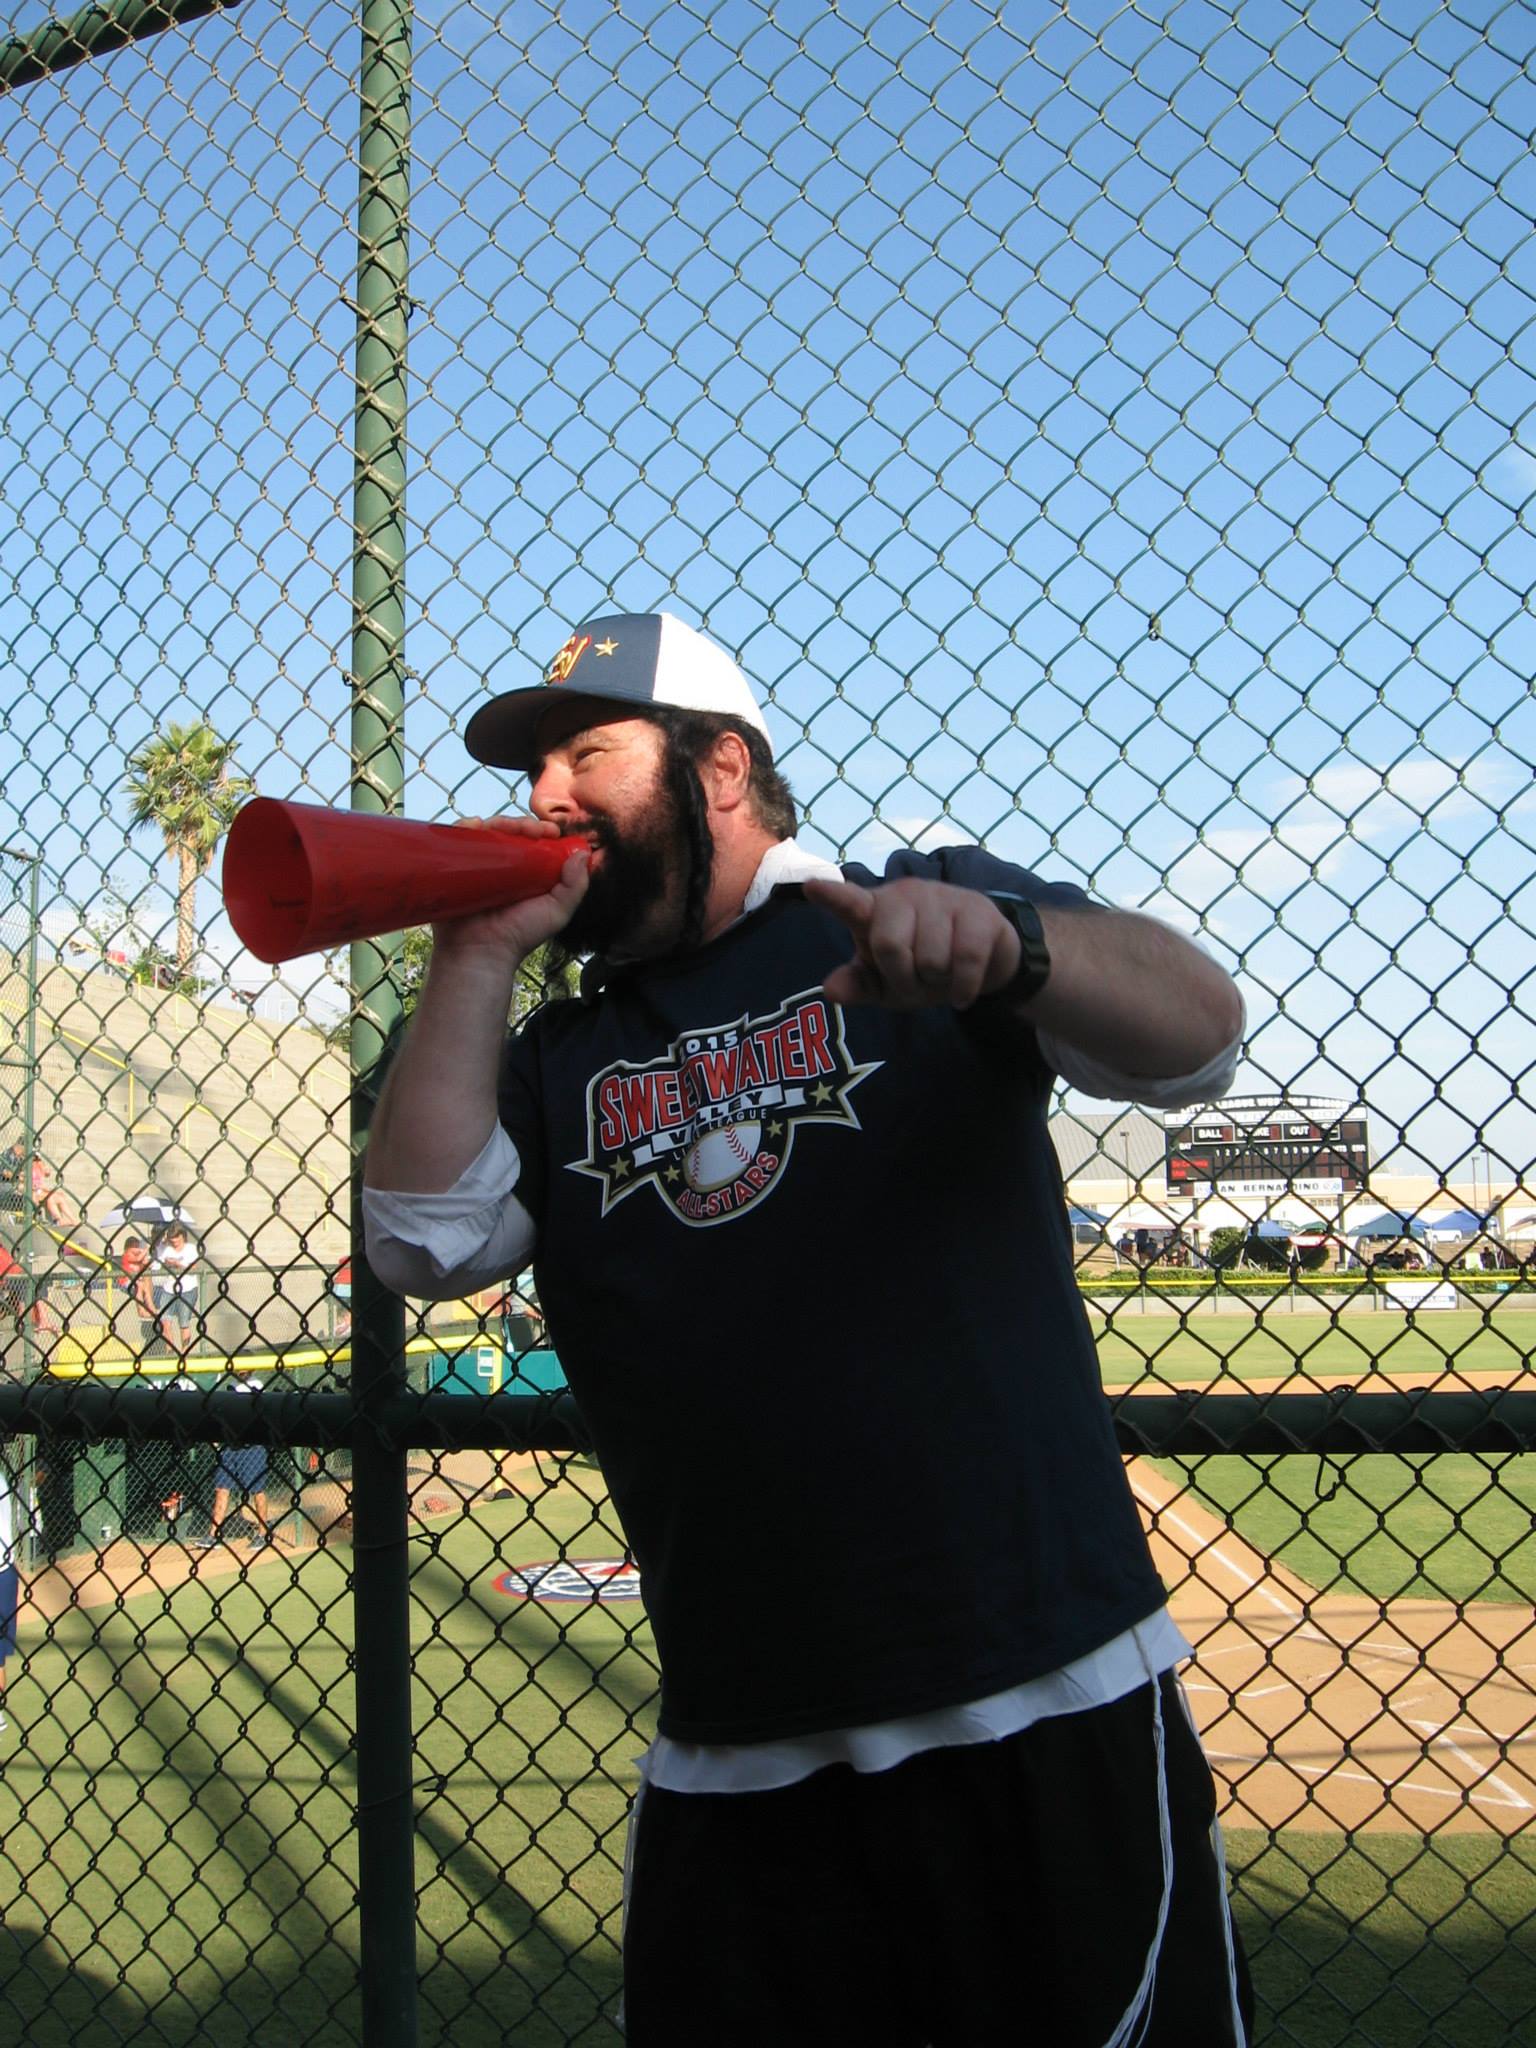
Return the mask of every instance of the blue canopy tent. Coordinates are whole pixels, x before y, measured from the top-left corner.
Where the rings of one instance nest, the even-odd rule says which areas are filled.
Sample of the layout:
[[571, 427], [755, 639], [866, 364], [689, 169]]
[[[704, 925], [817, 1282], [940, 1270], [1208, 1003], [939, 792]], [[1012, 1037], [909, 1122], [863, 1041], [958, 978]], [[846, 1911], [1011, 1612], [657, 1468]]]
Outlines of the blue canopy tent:
[[1286, 1244], [1297, 1231], [1296, 1225], [1271, 1216], [1244, 1219], [1244, 1241], [1235, 1254], [1238, 1266], [1249, 1266], [1257, 1261], [1260, 1267], [1270, 1262], [1258, 1258], [1251, 1248], [1257, 1243], [1277, 1245]]
[[1481, 1234], [1487, 1227], [1487, 1219], [1463, 1208], [1458, 1208], [1445, 1215], [1426, 1218], [1428, 1230], [1435, 1235], [1458, 1237], [1472, 1237]]
[[1426, 1236], [1425, 1226], [1415, 1218], [1389, 1210], [1352, 1229], [1347, 1234], [1354, 1239], [1388, 1239], [1411, 1238], [1420, 1239]]

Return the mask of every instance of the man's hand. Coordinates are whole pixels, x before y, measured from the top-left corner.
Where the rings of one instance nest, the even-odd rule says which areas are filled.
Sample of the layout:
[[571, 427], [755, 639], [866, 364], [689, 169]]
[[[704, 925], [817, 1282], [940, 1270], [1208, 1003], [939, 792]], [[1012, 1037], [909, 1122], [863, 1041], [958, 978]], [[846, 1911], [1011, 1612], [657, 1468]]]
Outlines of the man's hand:
[[[1245, 1023], [1242, 999], [1230, 976], [1198, 946], [1156, 918], [1109, 908], [1036, 905], [1052, 963], [1048, 982], [1018, 1009], [1029, 1025], [1123, 1077], [1152, 1081], [1200, 1074], [1234, 1047]], [[907, 1010], [944, 1004], [960, 1010], [1005, 987], [1017, 971], [1020, 945], [1012, 928], [982, 892], [910, 876], [870, 891], [849, 883], [806, 881], [805, 898], [837, 916], [853, 937], [853, 958], [826, 978], [824, 988], [833, 1000], [848, 1004], [871, 1003]]]
[[[391, 1067], [371, 1121], [364, 1180], [370, 1189], [436, 1192], [449, 1189], [483, 1149], [497, 1121], [497, 1078], [517, 970], [528, 953], [564, 928], [587, 889], [587, 850], [574, 847], [557, 884], [548, 893], [502, 909], [436, 922], [429, 971], [406, 1037]], [[556, 836], [556, 826], [534, 819], [491, 820], [496, 830], [532, 837]]]
[[[587, 890], [589, 853], [584, 846], [574, 847], [554, 888], [546, 894], [501, 909], [436, 921], [434, 925], [434, 954], [468, 956], [483, 952], [519, 964], [526, 955], [564, 928]], [[494, 831], [516, 837], [543, 838], [559, 837], [557, 825], [529, 817], [505, 817], [491, 819], [469, 818], [458, 821], [460, 827]]]
[[854, 957], [827, 976], [823, 986], [830, 999], [843, 1004], [871, 1003], [904, 1010], [943, 1005], [963, 1010], [982, 996], [1006, 986], [1019, 966], [1019, 940], [990, 899], [974, 890], [934, 881], [906, 877], [871, 890], [850, 883], [813, 880], [803, 884], [806, 899], [836, 916], [851, 933]]

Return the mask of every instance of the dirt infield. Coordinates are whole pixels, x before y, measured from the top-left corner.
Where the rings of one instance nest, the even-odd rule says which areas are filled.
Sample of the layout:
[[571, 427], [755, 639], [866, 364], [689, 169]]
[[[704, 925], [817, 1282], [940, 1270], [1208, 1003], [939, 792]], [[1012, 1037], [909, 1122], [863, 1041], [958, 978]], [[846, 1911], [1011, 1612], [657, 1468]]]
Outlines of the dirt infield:
[[[1197, 1652], [1185, 1682], [1233, 1826], [1424, 1831], [1444, 1828], [1518, 1833], [1536, 1824], [1536, 1610], [1520, 1604], [1393, 1600], [1384, 1607], [1366, 1596], [1321, 1594], [1258, 1550], [1142, 1459], [1127, 1466], [1177, 1618]], [[1369, 1393], [1458, 1383], [1487, 1392], [1513, 1383], [1508, 1372], [1372, 1373], [1324, 1374], [1265, 1384], [1264, 1395], [1347, 1385]]]
[[1185, 1683], [1224, 1797], [1223, 1814], [1229, 1825], [1426, 1832], [1444, 1828], [1517, 1833], [1536, 1818], [1536, 1613], [1522, 1605], [1395, 1600], [1384, 1607], [1364, 1596], [1321, 1595], [1258, 1551], [1142, 1459], [1128, 1468], [1178, 1620], [1196, 1651]]

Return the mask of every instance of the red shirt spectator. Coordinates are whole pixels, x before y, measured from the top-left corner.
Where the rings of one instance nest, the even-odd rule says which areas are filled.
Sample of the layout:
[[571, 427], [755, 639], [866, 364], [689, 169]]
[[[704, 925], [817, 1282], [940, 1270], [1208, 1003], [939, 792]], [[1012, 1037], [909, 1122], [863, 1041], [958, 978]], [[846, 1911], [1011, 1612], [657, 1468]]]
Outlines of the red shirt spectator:
[[[0, 1245], [0, 1314], [14, 1318], [19, 1325], [26, 1314], [26, 1290], [24, 1269], [6, 1248]], [[34, 1301], [31, 1311], [31, 1320], [36, 1329], [53, 1331], [57, 1327], [56, 1320], [46, 1302], [40, 1297]]]
[[132, 1296], [146, 1325], [145, 1335], [152, 1336], [156, 1332], [157, 1314], [150, 1274], [151, 1256], [147, 1246], [138, 1236], [130, 1236], [120, 1256], [120, 1267], [124, 1292]]

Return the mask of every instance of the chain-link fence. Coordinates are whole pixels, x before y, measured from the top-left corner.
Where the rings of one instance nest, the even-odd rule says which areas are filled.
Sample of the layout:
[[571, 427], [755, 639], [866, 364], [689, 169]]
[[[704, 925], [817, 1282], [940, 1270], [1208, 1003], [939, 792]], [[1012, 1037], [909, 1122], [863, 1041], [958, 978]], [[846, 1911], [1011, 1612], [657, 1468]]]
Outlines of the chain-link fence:
[[[497, 1295], [398, 1316], [353, 1265], [351, 1179], [376, 1065], [423, 970], [422, 934], [270, 972], [241, 950], [220, 907], [217, 848], [246, 792], [444, 817], [507, 808], [506, 781], [470, 764], [459, 734], [485, 693], [532, 679], [581, 618], [668, 605], [735, 652], [759, 687], [811, 849], [855, 860], [964, 840], [1172, 919], [1236, 969], [1250, 1008], [1239, 1101], [1157, 1119], [1062, 1095], [1053, 1124], [1106, 1385], [1175, 1613], [1198, 1649], [1189, 1689], [1221, 1785], [1233, 1886], [1269, 2041], [1504, 2043], [1536, 2016], [1531, 1245], [1532, 667], [1534, 12], [1523, 3], [1068, 0], [1024, 6], [512, 4], [502, 9], [124, 3], [61, 23], [12, 5], [0, 49], [0, 613], [7, 768], [0, 803], [0, 1279], [13, 1473], [0, 1493], [24, 1592], [6, 1689], [0, 2014], [25, 2042], [615, 2041], [622, 1834], [657, 1671], [625, 1544], [532, 1305]], [[779, 1399], [814, 1433], [815, 1390], [787, 1367]]]

